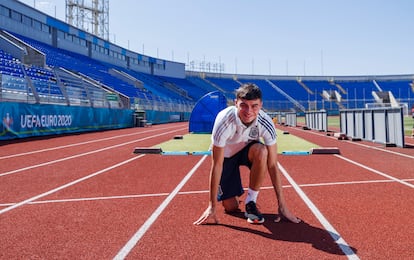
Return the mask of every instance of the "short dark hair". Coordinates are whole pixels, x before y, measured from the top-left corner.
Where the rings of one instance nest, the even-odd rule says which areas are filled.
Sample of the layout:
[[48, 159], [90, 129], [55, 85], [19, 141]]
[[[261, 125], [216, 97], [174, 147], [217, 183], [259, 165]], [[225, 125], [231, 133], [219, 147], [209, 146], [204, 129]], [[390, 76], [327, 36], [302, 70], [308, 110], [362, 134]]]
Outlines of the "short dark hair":
[[246, 84], [242, 84], [236, 91], [236, 99], [240, 99], [251, 100], [258, 99], [262, 100], [262, 93], [259, 87], [253, 83], [244, 83]]

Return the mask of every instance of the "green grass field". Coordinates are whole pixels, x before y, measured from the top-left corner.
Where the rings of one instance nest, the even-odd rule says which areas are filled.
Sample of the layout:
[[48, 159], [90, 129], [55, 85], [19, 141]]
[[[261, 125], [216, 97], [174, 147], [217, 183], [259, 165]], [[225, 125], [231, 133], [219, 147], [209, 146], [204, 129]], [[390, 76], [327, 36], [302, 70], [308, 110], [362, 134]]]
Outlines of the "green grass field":
[[[199, 151], [205, 151], [209, 149], [210, 143], [210, 134], [187, 134], [183, 135], [183, 139], [173, 139], [163, 143], [158, 146], [164, 151], [186, 151], [190, 152]], [[278, 141], [278, 153], [285, 151], [308, 151], [312, 148], [317, 148], [318, 146], [305, 140], [289, 134], [285, 134], [281, 131], [277, 129]]]
[[[183, 136], [183, 139], [173, 139], [163, 143], [158, 146], [164, 151], [186, 151], [190, 152], [199, 151], [206, 151], [209, 149], [211, 141], [210, 142], [211, 134], [187, 134]], [[278, 153], [281, 153], [285, 151], [308, 151], [312, 148], [317, 148], [318, 146], [314, 144], [295, 136], [288, 134], [284, 134], [283, 131], [277, 130], [278, 138]], [[404, 119], [404, 125], [405, 135], [411, 135], [413, 127], [414, 121], [411, 116], [405, 116]], [[340, 120], [339, 116], [329, 116], [328, 119], [328, 128], [331, 127], [340, 128]], [[298, 117], [297, 120], [298, 124], [305, 124], [305, 117]]]
[[414, 125], [414, 120], [411, 116], [407, 116], [405, 117], [404, 118], [404, 129], [405, 135], [407, 135], [411, 136], [412, 134], [413, 129]]
[[187, 135], [183, 135], [183, 139], [173, 139], [166, 142], [160, 144], [159, 147], [164, 151], [186, 151], [190, 152], [199, 151], [206, 151], [209, 149], [210, 143], [210, 134], [185, 134]]

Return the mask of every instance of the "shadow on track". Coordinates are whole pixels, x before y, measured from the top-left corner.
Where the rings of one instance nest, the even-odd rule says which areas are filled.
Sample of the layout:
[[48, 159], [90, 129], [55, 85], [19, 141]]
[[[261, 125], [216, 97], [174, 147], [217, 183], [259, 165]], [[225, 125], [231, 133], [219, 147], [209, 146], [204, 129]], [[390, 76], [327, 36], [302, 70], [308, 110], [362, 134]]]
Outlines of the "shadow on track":
[[[263, 224], [271, 233], [263, 232], [254, 229], [226, 224], [216, 224], [222, 226], [243, 232], [247, 232], [267, 238], [275, 240], [293, 242], [306, 243], [311, 244], [313, 248], [335, 255], [344, 255], [338, 244], [332, 238], [328, 231], [313, 226], [303, 221], [298, 224], [292, 223], [283, 219], [279, 222], [273, 222], [277, 215], [271, 214], [262, 214], [266, 220]], [[230, 215], [240, 218], [245, 219], [243, 211], [236, 213], [231, 213]], [[356, 255], [357, 250], [352, 247], [350, 247]]]

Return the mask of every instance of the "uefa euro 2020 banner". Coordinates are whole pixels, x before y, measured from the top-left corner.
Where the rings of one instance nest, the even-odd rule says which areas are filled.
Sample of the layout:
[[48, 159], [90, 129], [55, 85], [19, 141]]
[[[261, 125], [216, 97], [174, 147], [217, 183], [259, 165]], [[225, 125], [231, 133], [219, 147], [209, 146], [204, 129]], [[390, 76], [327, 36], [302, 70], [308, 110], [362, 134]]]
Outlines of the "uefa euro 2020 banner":
[[1, 119], [0, 130], [0, 140], [4, 140], [29, 137], [34, 136], [52, 135], [66, 133], [70, 133], [101, 130], [108, 129], [113, 129], [129, 127], [133, 126], [133, 110], [98, 108], [41, 104], [33, 104], [9, 102], [0, 102], [0, 115]]

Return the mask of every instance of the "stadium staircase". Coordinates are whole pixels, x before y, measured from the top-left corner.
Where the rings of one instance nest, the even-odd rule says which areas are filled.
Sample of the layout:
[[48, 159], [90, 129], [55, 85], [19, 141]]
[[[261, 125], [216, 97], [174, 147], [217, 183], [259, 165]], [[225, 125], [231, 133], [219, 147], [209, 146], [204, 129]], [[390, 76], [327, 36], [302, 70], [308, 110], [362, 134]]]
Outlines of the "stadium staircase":
[[305, 112], [306, 110], [304, 106], [300, 104], [300, 103], [285, 92], [280, 88], [274, 84], [274, 83], [267, 79], [266, 78], [266, 82], [270, 84], [275, 90], [284, 96], [291, 102], [294, 104], [295, 108], [299, 109], [300, 111]]

